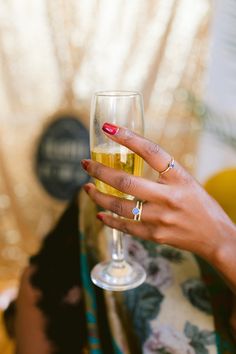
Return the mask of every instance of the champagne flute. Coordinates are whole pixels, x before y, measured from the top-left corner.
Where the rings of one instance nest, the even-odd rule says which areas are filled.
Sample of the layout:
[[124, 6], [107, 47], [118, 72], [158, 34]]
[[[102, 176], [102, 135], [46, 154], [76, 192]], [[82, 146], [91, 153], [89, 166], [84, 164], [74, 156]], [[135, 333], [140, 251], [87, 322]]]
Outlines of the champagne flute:
[[[143, 113], [143, 103], [142, 96], [139, 92], [121, 91], [106, 91], [95, 93], [92, 99], [90, 123], [90, 144], [91, 158], [94, 160], [112, 168], [124, 170], [126, 172], [137, 176], [141, 175], [143, 167], [143, 162], [142, 158], [125, 147], [117, 143], [106, 137], [102, 130], [103, 123], [108, 122], [120, 126], [124, 126], [142, 135], [144, 130]], [[112, 242], [111, 261], [99, 263], [93, 269], [91, 273], [91, 278], [94, 284], [106, 290], [121, 291], [131, 289], [136, 287], [143, 283], [146, 278], [146, 274], [144, 270], [138, 263], [125, 260], [123, 242], [123, 233], [115, 229], [112, 229]], [[102, 192], [122, 198], [130, 199], [134, 199], [134, 197], [121, 192], [110, 186], [100, 181], [95, 180], [96, 187]]]

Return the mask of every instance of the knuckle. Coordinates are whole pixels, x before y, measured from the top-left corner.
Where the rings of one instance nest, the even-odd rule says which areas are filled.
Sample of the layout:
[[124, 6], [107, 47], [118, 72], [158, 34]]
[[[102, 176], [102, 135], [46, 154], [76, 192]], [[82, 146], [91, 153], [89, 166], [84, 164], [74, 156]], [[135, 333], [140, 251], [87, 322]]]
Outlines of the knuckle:
[[101, 174], [102, 169], [102, 165], [101, 164], [94, 161], [91, 161], [91, 162], [89, 166], [89, 174], [93, 176], [94, 177], [98, 178]]
[[103, 169], [103, 166], [101, 164], [97, 164], [97, 163], [93, 165], [92, 170], [92, 174], [93, 176], [98, 178], [98, 180], [100, 176], [101, 177]]
[[118, 189], [122, 190], [120, 191], [130, 192], [134, 187], [131, 177], [127, 176], [123, 176], [118, 178], [117, 183]]
[[183, 194], [184, 193], [182, 189], [180, 188], [172, 190], [168, 198], [167, 202], [171, 208], [177, 209], [181, 209], [183, 202], [184, 197]]
[[160, 149], [159, 145], [152, 142], [148, 142], [150, 141], [146, 142], [144, 146], [144, 150], [146, 154], [146, 155], [151, 156], [158, 154]]
[[174, 223], [174, 218], [172, 213], [168, 212], [164, 213], [163, 214], [161, 220], [161, 222], [165, 225], [173, 225]]
[[126, 142], [132, 139], [134, 139], [132, 138], [136, 135], [135, 134], [134, 132], [129, 130], [130, 129], [125, 129], [123, 136], [123, 140]]
[[152, 236], [153, 237], [153, 241], [157, 242], [158, 244], [162, 244], [161, 245], [166, 243], [164, 236], [163, 238], [163, 233], [162, 233], [158, 230], [154, 231], [154, 232]]
[[114, 199], [116, 200], [112, 200], [110, 204], [110, 209], [115, 213], [119, 215], [122, 215], [123, 211], [123, 206], [121, 201]]

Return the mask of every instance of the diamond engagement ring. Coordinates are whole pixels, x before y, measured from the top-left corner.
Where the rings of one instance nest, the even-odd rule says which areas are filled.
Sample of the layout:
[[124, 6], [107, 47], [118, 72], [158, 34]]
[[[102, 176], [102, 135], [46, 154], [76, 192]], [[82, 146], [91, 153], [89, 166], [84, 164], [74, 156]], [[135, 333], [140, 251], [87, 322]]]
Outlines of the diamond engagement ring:
[[141, 219], [142, 210], [143, 206], [143, 202], [138, 200], [135, 207], [132, 209], [132, 213], [134, 216], [134, 220], [136, 221], [140, 221]]

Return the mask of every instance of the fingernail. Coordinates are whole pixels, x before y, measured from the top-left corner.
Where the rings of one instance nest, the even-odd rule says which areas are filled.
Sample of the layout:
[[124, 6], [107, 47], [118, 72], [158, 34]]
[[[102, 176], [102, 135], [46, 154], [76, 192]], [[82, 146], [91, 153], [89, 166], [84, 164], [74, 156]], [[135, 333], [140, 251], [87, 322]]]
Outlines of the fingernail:
[[83, 160], [82, 159], [81, 164], [83, 168], [83, 169], [87, 171], [89, 165], [89, 161], [87, 160]]
[[101, 221], [103, 221], [103, 217], [104, 218], [102, 214], [97, 214], [96, 217]]
[[84, 185], [84, 187], [83, 187], [87, 194], [89, 192], [90, 188], [90, 186], [88, 185]]
[[108, 123], [104, 123], [103, 127], [102, 128], [103, 131], [111, 135], [116, 135], [119, 130], [119, 127], [115, 125]]

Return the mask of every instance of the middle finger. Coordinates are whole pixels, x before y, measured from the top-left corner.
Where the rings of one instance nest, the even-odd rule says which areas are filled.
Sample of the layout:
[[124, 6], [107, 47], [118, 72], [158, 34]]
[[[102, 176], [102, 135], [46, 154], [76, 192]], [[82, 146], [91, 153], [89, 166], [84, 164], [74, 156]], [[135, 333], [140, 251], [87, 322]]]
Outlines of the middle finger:
[[121, 170], [117, 170], [106, 166], [100, 163], [96, 162], [92, 160], [81, 160], [82, 167], [87, 171], [87, 173], [91, 176], [110, 185], [116, 189], [124, 193], [137, 197], [138, 199], [152, 201], [154, 202], [158, 200], [165, 200], [168, 195], [169, 191], [169, 186], [144, 179], [144, 178], [131, 175]]

